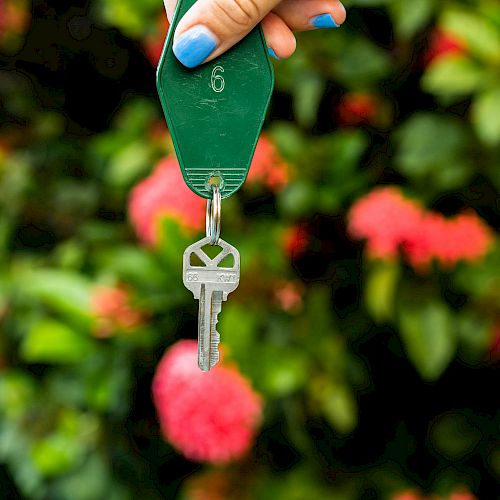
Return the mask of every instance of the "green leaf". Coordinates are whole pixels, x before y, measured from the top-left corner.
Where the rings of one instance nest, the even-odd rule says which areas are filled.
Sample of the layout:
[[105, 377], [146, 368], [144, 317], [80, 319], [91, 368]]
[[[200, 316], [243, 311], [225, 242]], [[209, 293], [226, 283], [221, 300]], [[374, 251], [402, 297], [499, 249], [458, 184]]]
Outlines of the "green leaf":
[[351, 390], [346, 385], [334, 383], [328, 380], [322, 378], [313, 380], [311, 387], [311, 396], [316, 402], [322, 414], [339, 433], [344, 434], [348, 434], [354, 430], [357, 424], [357, 406]]
[[293, 89], [294, 100], [293, 103], [295, 115], [299, 124], [305, 127], [309, 127], [313, 125], [317, 119], [318, 109], [319, 105], [325, 89], [325, 82], [318, 74], [310, 72], [306, 72], [299, 75], [295, 82]]
[[249, 350], [254, 344], [254, 340], [259, 324], [259, 318], [255, 311], [248, 307], [235, 302], [231, 303], [227, 302], [218, 317], [219, 321], [220, 331], [228, 332], [224, 336], [224, 344], [229, 348], [229, 352], [240, 362], [244, 362], [249, 354]]
[[497, 479], [498, 480], [500, 480], [500, 445], [497, 443], [490, 452], [489, 454], [488, 461], [491, 468]]
[[32, 451], [32, 458], [38, 470], [45, 476], [57, 476], [66, 472], [74, 466], [81, 457], [81, 448], [77, 442], [69, 437], [59, 433], [56, 433], [44, 439], [36, 442]]
[[456, 351], [456, 333], [452, 314], [445, 305], [432, 302], [422, 306], [408, 305], [401, 308], [399, 319], [400, 333], [408, 355], [410, 359], [424, 379], [430, 381], [438, 379], [452, 360]]
[[19, 287], [23, 292], [60, 312], [65, 313], [72, 317], [76, 317], [86, 319], [90, 319], [90, 286], [88, 282], [82, 275], [68, 271], [58, 270], [40, 269], [23, 273], [19, 273], [17, 283]]
[[317, 193], [313, 184], [306, 180], [301, 180], [290, 184], [281, 195], [279, 199], [280, 208], [283, 212], [291, 217], [298, 217], [310, 214], [313, 210], [317, 201]]
[[469, 95], [481, 88], [487, 76], [483, 68], [466, 56], [461, 56], [454, 55], [440, 58], [429, 66], [424, 75], [422, 81], [422, 88], [427, 92], [449, 99], [458, 98]]
[[284, 397], [302, 388], [307, 381], [308, 367], [308, 363], [305, 354], [291, 348], [274, 346], [269, 344], [256, 352], [261, 364], [260, 372], [262, 378], [258, 382], [259, 386], [263, 392], [271, 397]]
[[336, 62], [336, 75], [340, 82], [353, 89], [365, 88], [389, 76], [391, 69], [391, 61], [387, 51], [383, 50], [372, 43], [368, 40], [363, 38], [358, 35], [348, 41], [343, 50], [338, 56]]
[[121, 187], [128, 186], [138, 179], [149, 170], [153, 161], [153, 157], [151, 149], [147, 147], [147, 143], [142, 140], [137, 140], [121, 148], [112, 158], [106, 172], [106, 178], [108, 182], [114, 186]]
[[451, 117], [428, 113], [416, 113], [394, 134], [397, 143], [396, 154], [396, 165], [400, 171], [409, 177], [425, 185], [426, 190], [434, 188], [446, 190], [461, 186], [473, 172], [473, 167], [471, 161], [467, 156], [465, 148], [469, 140], [469, 135], [463, 123]]
[[269, 132], [275, 145], [279, 148], [278, 149], [285, 159], [292, 162], [296, 161], [303, 153], [304, 149], [306, 146], [306, 141], [298, 128], [290, 123], [286, 122], [275, 122]]
[[132, 0], [104, 0], [97, 3], [100, 16], [110, 25], [119, 27], [128, 37], [138, 38], [144, 35], [157, 18], [163, 8], [159, 6], [155, 0], [143, 0], [139, 3]]
[[472, 111], [472, 121], [481, 140], [489, 146], [499, 145], [500, 141], [500, 89], [496, 88], [479, 95], [473, 104]]
[[10, 418], [15, 418], [23, 415], [34, 398], [36, 393], [36, 387], [32, 379], [25, 373], [11, 370], [0, 377], [0, 411]]
[[446, 32], [454, 34], [459, 39], [465, 41], [467, 46], [472, 53], [482, 59], [491, 64], [496, 64], [500, 63], [500, 29], [480, 14], [476, 13], [473, 9], [463, 9], [449, 8], [445, 10], [440, 23], [441, 28]]
[[394, 314], [395, 297], [400, 274], [400, 267], [398, 262], [388, 262], [376, 261], [368, 272], [365, 289], [365, 298], [367, 309], [373, 317], [378, 323], [392, 319]]
[[62, 323], [51, 320], [42, 320], [33, 325], [26, 335], [21, 347], [21, 354], [24, 359], [29, 362], [54, 363], [70, 363], [82, 361], [87, 356], [91, 354], [93, 350], [93, 344], [90, 338], [84, 336], [78, 333], [66, 325]]
[[120, 245], [101, 250], [97, 256], [97, 261], [103, 272], [117, 277], [123, 281], [143, 286], [157, 286], [162, 284], [165, 280], [162, 270], [153, 254], [137, 246]]
[[428, 113], [416, 113], [396, 133], [396, 138], [398, 143], [397, 162], [403, 172], [410, 176], [421, 176], [432, 172], [434, 168], [441, 167], [445, 165], [462, 151], [462, 147], [468, 136], [459, 122], [449, 117]]
[[370, 144], [370, 140], [367, 134], [363, 130], [357, 129], [352, 130], [341, 130], [335, 133], [332, 137], [328, 137], [324, 142], [320, 140], [318, 146], [323, 146], [322, 152], [325, 156], [325, 160], [322, 164], [325, 176], [332, 186], [338, 185], [339, 178], [343, 178], [345, 182], [357, 175], [362, 156]]
[[406, 39], [411, 38], [419, 30], [429, 22], [436, 7], [434, 0], [413, 0], [409, 3], [408, 0], [394, 0], [388, 5], [393, 18], [397, 34]]
[[461, 311], [457, 318], [457, 328], [458, 338], [460, 342], [460, 358], [473, 365], [484, 360], [485, 356], [492, 344], [494, 340], [492, 337], [493, 331], [491, 319], [480, 313], [473, 310]]
[[500, 308], [500, 294], [497, 292], [500, 287], [500, 245], [496, 244], [491, 250], [484, 260], [478, 263], [459, 266], [454, 277], [455, 284], [461, 292], [473, 297], [477, 303], [487, 303], [496, 309]]
[[171, 273], [173, 275], [178, 275], [181, 271], [182, 266], [179, 267], [180, 260], [185, 248], [193, 242], [193, 235], [188, 231], [183, 228], [175, 218], [168, 216], [164, 216], [160, 222], [160, 236], [158, 244], [158, 252], [164, 264], [164, 271]]
[[470, 454], [478, 444], [482, 436], [481, 431], [471, 424], [465, 416], [458, 413], [443, 414], [435, 420], [430, 431], [430, 437], [431, 443], [437, 452], [449, 460], [459, 460], [465, 456]]

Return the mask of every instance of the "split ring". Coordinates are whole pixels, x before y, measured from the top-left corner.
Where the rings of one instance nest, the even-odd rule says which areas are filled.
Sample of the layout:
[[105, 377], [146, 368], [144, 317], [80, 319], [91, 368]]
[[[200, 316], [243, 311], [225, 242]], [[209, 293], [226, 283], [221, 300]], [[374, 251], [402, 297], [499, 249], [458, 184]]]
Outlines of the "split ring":
[[210, 238], [209, 244], [213, 246], [218, 244], [220, 236], [221, 224], [221, 195], [219, 186], [212, 184], [212, 198], [207, 200], [206, 219], [206, 234], [207, 238]]

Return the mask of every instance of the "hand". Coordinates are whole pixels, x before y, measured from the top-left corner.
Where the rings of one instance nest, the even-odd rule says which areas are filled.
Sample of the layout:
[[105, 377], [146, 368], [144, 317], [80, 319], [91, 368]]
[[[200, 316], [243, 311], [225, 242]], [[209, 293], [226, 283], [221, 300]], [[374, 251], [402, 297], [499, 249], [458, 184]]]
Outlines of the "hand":
[[[297, 44], [292, 31], [302, 31], [323, 28], [338, 28], [345, 20], [347, 14], [340, 0], [198, 0], [179, 22], [174, 37], [173, 51], [182, 64], [190, 68], [195, 67], [220, 55], [244, 37], [261, 21], [270, 54], [279, 59], [289, 57], [295, 50]], [[164, 0], [169, 21], [171, 21], [178, 0]]]

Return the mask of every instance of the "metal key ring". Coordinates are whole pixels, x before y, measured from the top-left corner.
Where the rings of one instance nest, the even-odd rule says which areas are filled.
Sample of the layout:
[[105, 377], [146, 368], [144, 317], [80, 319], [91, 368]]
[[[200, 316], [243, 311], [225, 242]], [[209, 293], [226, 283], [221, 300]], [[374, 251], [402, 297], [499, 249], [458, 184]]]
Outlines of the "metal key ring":
[[213, 246], [218, 244], [220, 236], [221, 222], [221, 195], [219, 186], [212, 184], [212, 198], [207, 200], [206, 219], [206, 236], [210, 238], [209, 244]]

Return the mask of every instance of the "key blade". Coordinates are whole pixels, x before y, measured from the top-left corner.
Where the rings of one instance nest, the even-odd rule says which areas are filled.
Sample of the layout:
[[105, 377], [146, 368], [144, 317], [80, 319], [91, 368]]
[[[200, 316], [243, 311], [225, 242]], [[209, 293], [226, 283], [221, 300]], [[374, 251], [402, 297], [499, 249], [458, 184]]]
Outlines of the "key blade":
[[210, 368], [212, 368], [218, 363], [220, 359], [219, 348], [220, 339], [220, 335], [217, 331], [216, 326], [218, 322], [218, 315], [221, 311], [223, 298], [223, 291], [214, 291], [212, 294], [211, 326], [211, 339], [210, 362]]
[[199, 306], [198, 331], [198, 366], [202, 371], [207, 372], [210, 370], [211, 334], [211, 310], [212, 292], [207, 288], [205, 284], [202, 284], [200, 289]]

